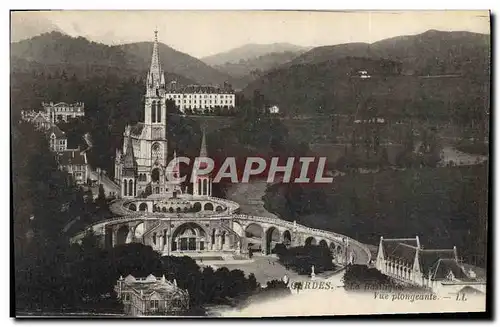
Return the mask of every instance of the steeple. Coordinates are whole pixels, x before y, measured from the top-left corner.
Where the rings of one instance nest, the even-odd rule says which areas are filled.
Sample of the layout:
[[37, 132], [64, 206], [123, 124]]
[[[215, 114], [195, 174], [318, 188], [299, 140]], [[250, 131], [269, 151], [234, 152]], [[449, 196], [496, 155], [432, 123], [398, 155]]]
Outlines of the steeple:
[[158, 38], [158, 31], [156, 30], [153, 32], [155, 33], [151, 63], [151, 64], [148, 76], [148, 87], [152, 87], [156, 88], [161, 85], [165, 85], [165, 80], [164, 76], [159, 59]]
[[135, 169], [135, 159], [134, 152], [132, 144], [131, 136], [129, 135], [127, 139], [127, 145], [125, 154], [124, 159], [124, 166], [122, 166], [126, 169]]
[[202, 128], [202, 140], [200, 149], [200, 153], [199, 157], [207, 157], [206, 140], [205, 132], [205, 128]]

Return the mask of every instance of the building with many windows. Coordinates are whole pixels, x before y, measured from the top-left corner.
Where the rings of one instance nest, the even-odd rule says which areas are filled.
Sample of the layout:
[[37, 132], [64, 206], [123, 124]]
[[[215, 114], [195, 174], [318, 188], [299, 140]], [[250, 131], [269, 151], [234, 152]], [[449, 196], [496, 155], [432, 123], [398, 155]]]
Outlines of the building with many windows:
[[183, 314], [189, 308], [189, 292], [178, 287], [175, 278], [173, 282], [168, 281], [163, 275], [160, 279], [150, 274], [147, 278], [137, 278], [129, 274], [126, 278], [120, 277], [115, 286], [115, 291], [118, 297], [122, 302], [124, 306], [125, 315], [136, 316], [167, 315]]
[[44, 131], [47, 130], [53, 125], [49, 119], [49, 116], [44, 112], [39, 111], [39, 112], [31, 110], [24, 110], [22, 111], [21, 112], [21, 118], [24, 122], [25, 121], [34, 125], [36, 129]]
[[183, 114], [187, 110], [195, 111], [198, 110], [208, 110], [213, 111], [214, 108], [235, 108], [235, 92], [229, 84], [225, 83], [223, 87], [196, 85], [190, 85], [182, 87], [178, 86], [176, 82], [174, 81], [167, 86], [165, 97], [175, 102], [175, 104]]
[[55, 152], [59, 152], [66, 151], [67, 149], [67, 138], [64, 132], [59, 129], [56, 125], [52, 125], [46, 132], [49, 142], [49, 144], [51, 151]]
[[75, 149], [68, 149], [64, 151], [58, 153], [56, 158], [60, 169], [66, 171], [76, 185], [81, 185], [86, 183], [88, 178], [89, 178], [90, 166], [88, 162], [86, 152], [81, 150], [79, 148]]
[[79, 102], [73, 104], [69, 104], [64, 102], [54, 103], [53, 102], [47, 103], [43, 102], [42, 106], [48, 118], [51, 123], [63, 122], [67, 122], [71, 119], [79, 117], [83, 117], [85, 115], [84, 104], [85, 103]]

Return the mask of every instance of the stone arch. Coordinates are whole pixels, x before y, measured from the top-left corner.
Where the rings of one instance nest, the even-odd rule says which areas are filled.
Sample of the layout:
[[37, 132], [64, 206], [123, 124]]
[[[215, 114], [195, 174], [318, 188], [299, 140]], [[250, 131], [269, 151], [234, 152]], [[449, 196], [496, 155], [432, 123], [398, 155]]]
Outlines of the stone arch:
[[129, 205], [129, 210], [136, 211], [137, 211], [137, 206], [133, 203]]
[[128, 225], [122, 225], [117, 231], [117, 236], [116, 245], [126, 244], [127, 240], [128, 232], [129, 234], [129, 229]]
[[167, 211], [166, 207], [162, 207], [162, 212], [164, 213], [168, 212]]
[[263, 227], [260, 225], [256, 223], [250, 223], [247, 227], [246, 225], [244, 232], [245, 232], [245, 236], [247, 239], [247, 245], [250, 252], [256, 251], [260, 251], [262, 248], [262, 240], [264, 236], [265, 238]]
[[270, 254], [274, 248], [274, 246], [278, 243], [280, 243], [280, 234], [279, 230], [275, 227], [271, 227], [266, 230], [266, 254]]
[[173, 207], [169, 207], [168, 211], [171, 213], [175, 212], [174, 211]]
[[197, 212], [201, 211], [202, 206], [200, 202], [196, 202], [195, 204], [194, 202], [193, 209], [196, 213]]
[[203, 208], [206, 211], [213, 211], [214, 209], [214, 207], [212, 203], [209, 202], [205, 203], [205, 204]]
[[335, 257], [336, 253], [336, 246], [335, 242], [331, 242], [329, 246], [330, 251]]
[[327, 244], [326, 240], [322, 239], [319, 243], [319, 247], [320, 246], [327, 248], [328, 248], [328, 244]]
[[342, 247], [339, 245], [337, 245], [336, 250], [338, 255], [340, 255], [342, 252]]
[[314, 237], [310, 236], [311, 237], [306, 238], [305, 243], [306, 246], [316, 245], [316, 239]]
[[148, 211], [147, 203], [144, 203], [144, 202], [140, 204], [139, 207], [139, 211]]
[[215, 210], [216, 212], [220, 212], [224, 210], [223, 209], [222, 206], [218, 205]]
[[291, 235], [290, 231], [286, 230], [283, 233], [283, 244], [286, 244], [284, 245], [289, 246], [291, 243], [292, 238]]
[[201, 225], [193, 222], [190, 222], [179, 225], [174, 231], [172, 235], [172, 251], [193, 251], [197, 250], [204, 249], [207, 241], [206, 238], [207, 234]]
[[250, 223], [245, 229], [245, 237], [256, 238], [262, 238], [264, 233], [263, 227], [260, 225], [256, 223]]
[[180, 207], [177, 207], [176, 210], [177, 213], [180, 213], [182, 211]]
[[233, 221], [232, 223], [232, 227], [233, 231], [241, 237], [244, 237], [245, 234], [243, 226], [237, 221]]

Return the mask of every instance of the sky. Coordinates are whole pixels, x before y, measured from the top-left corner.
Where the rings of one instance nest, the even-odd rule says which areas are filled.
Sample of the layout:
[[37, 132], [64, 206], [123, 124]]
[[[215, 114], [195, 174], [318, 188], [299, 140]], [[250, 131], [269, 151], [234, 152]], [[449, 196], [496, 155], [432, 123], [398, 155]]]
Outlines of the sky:
[[430, 29], [446, 31], [468, 31], [480, 33], [490, 33], [489, 13], [485, 11], [371, 11], [334, 12], [330, 11], [78, 11], [64, 11], [12, 12], [11, 40], [16, 41], [48, 31], [57, 30], [73, 36], [83, 36], [93, 41], [110, 45], [153, 40], [154, 30], [158, 30], [159, 41], [187, 54], [200, 58], [229, 50], [250, 43], [266, 44], [282, 42], [311, 47], [356, 42], [373, 42], [394, 36], [419, 34]]

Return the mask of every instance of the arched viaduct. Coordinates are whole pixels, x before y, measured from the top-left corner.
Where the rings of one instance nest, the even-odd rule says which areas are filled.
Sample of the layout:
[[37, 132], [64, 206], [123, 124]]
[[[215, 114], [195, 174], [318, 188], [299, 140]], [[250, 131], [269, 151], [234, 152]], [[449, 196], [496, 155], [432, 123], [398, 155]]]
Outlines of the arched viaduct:
[[[158, 204], [148, 199], [131, 201], [119, 200], [112, 203], [111, 210], [120, 216], [101, 221], [89, 226], [100, 239], [103, 246], [110, 247], [117, 245], [135, 242], [145, 244], [166, 255], [191, 255], [195, 257], [197, 253], [210, 252], [230, 252], [242, 254], [246, 254], [250, 251], [258, 251], [265, 255], [271, 254], [274, 247], [277, 243], [282, 243], [287, 246], [318, 245], [328, 247], [337, 263], [344, 263], [351, 259], [356, 263], [365, 264], [371, 259], [370, 252], [364, 245], [343, 235], [328, 231], [315, 229], [292, 222], [275, 218], [237, 214], [239, 207], [237, 203], [223, 199], [207, 197], [203, 199], [192, 199], [189, 207], [193, 207], [195, 203], [199, 203], [202, 209], [196, 212], [180, 210], [157, 210]], [[81, 232], [72, 238], [72, 242], [79, 242], [86, 232]], [[142, 211], [136, 209], [144, 203]], [[129, 208], [132, 204], [136, 207]], [[152, 212], [155, 205], [156, 211]]]

